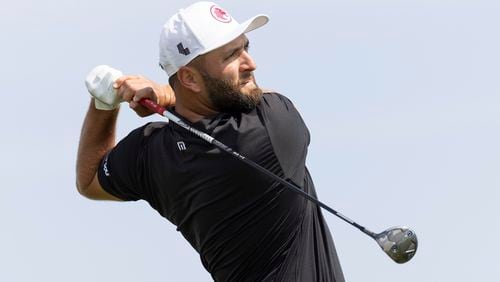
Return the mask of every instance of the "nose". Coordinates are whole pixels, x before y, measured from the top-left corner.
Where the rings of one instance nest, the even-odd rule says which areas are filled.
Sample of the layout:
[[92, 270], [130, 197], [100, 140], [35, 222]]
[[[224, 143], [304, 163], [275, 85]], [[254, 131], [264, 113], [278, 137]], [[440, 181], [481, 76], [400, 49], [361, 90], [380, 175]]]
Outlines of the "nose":
[[255, 62], [248, 52], [247, 51], [243, 51], [241, 54], [240, 59], [241, 60], [240, 67], [240, 72], [251, 72], [255, 70], [257, 66], [256, 66]]

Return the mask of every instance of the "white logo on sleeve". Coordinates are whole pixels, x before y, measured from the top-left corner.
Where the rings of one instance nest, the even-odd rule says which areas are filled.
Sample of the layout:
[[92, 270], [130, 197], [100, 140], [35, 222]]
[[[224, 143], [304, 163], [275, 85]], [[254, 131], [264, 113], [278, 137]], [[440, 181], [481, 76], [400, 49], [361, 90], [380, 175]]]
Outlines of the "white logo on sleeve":
[[186, 150], [186, 146], [184, 142], [183, 141], [179, 141], [178, 143], [177, 141], [177, 146], [180, 151], [184, 151]]
[[103, 164], [103, 170], [105, 174], [105, 176], [108, 176], [109, 178], [110, 174], [107, 166], [108, 157], [107, 155], [106, 157]]

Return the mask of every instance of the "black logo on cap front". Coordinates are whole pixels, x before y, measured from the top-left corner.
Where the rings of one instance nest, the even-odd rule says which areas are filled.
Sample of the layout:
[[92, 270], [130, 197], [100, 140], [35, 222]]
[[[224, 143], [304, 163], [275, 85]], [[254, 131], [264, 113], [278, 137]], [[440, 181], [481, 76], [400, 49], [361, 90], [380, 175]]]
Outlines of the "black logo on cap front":
[[190, 54], [190, 50], [188, 48], [184, 48], [183, 44], [181, 43], [180, 42], [177, 46], [179, 53], [184, 55], [186, 56]]

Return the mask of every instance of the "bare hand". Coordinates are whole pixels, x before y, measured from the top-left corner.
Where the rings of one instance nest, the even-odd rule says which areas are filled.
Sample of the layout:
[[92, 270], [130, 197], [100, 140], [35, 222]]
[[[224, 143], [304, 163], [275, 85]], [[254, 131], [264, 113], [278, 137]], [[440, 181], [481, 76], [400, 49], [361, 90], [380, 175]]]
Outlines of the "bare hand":
[[113, 86], [117, 91], [117, 95], [124, 101], [129, 102], [129, 107], [135, 111], [139, 116], [144, 117], [155, 113], [138, 103], [143, 97], [149, 99], [158, 104], [164, 107], [168, 107], [175, 104], [175, 94], [169, 85], [160, 85], [153, 81], [138, 75], [125, 75], [116, 80]]

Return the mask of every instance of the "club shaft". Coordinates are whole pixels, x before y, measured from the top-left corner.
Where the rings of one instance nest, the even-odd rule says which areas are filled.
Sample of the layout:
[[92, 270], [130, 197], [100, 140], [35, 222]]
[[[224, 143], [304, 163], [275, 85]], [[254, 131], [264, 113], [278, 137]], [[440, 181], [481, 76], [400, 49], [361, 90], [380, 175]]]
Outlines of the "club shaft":
[[157, 104], [148, 99], [141, 99], [140, 104], [159, 114], [195, 135], [229, 154], [271, 178], [276, 181], [319, 206], [360, 230], [367, 235], [373, 238], [377, 237], [375, 233], [362, 226], [340, 213], [330, 207], [309, 194], [293, 183], [289, 182], [273, 173], [249, 159], [248, 159], [216, 139], [211, 136], [192, 127], [175, 115]]

